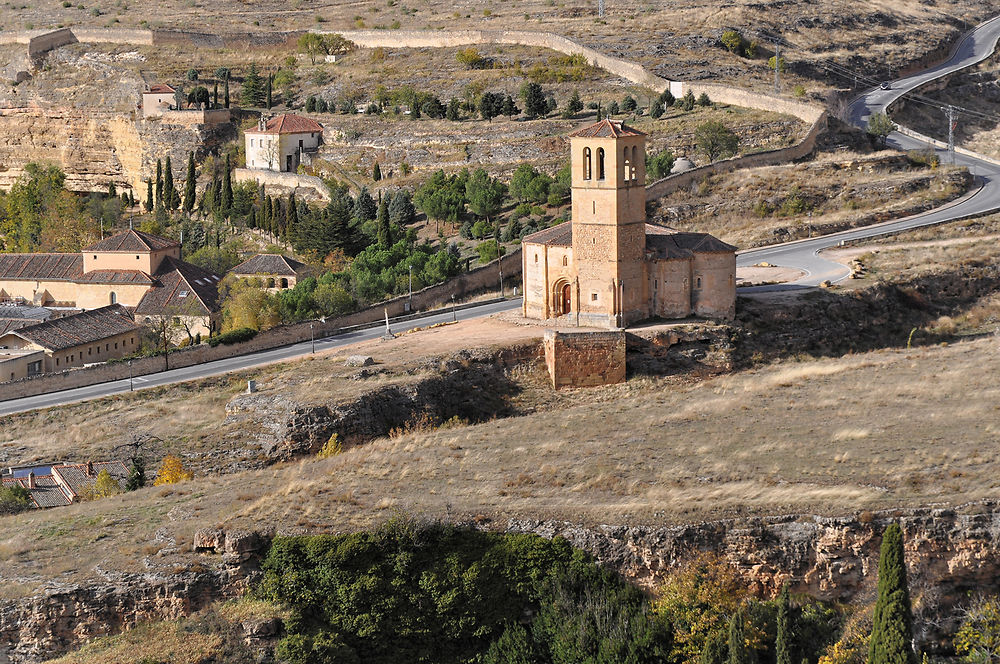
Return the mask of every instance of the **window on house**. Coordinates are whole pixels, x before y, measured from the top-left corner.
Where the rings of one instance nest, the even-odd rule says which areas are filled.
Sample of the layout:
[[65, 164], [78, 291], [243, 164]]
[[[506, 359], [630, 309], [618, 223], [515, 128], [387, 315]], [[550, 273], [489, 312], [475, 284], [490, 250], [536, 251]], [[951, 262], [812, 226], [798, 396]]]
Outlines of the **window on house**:
[[637, 156], [637, 146], [634, 146], [630, 149], [632, 150], [631, 161], [632, 166], [631, 175], [631, 179], [636, 182], [637, 178], [637, 165], [639, 162]]
[[115, 348], [117, 351], [118, 347], [118, 342], [115, 342]]
[[598, 299], [598, 294], [596, 293], [592, 293], [592, 295], [591, 299], [596, 302]]
[[592, 180], [592, 157], [591, 148], [585, 146], [583, 153], [583, 180]]
[[702, 279], [701, 277], [697, 277], [696, 280], [696, 286], [697, 288], [701, 288], [702, 286]]
[[181, 298], [186, 298], [190, 292], [186, 290], [183, 290], [178, 293], [178, 297]]
[[110, 344], [106, 344], [106, 352], [110, 350]]
[[138, 255], [136, 255], [136, 259], [139, 260], [140, 258], [140, 256]]
[[566, 256], [564, 256], [562, 260], [563, 267], [564, 266], [568, 266], [568, 257]]
[[593, 214], [597, 215], [596, 214], [596, 200], [594, 201], [592, 201]]
[[534, 255], [534, 262], [537, 263], [538, 261], [538, 255], [536, 252]]
[[89, 357], [92, 353], [92, 348], [88, 348], [88, 355]]
[[605, 150], [602, 148], [598, 148], [597, 155], [597, 176], [598, 180], [605, 180]]
[[60, 364], [60, 359], [58, 358], [56, 358], [56, 366], [59, 366]]
[[95, 260], [97, 259], [97, 255], [94, 255], [93, 258]]
[[42, 372], [42, 362], [39, 360], [34, 362], [29, 363], [27, 367], [27, 371], [28, 375], [33, 375], [38, 374]]

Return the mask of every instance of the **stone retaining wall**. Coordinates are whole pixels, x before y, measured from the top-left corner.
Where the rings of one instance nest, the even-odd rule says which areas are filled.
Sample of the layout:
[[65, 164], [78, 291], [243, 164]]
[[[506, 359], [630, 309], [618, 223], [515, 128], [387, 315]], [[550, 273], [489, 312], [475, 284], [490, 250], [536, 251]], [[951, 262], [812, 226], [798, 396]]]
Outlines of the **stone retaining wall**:
[[294, 191], [297, 196], [301, 196], [300, 189], [306, 190], [306, 199], [319, 199], [326, 203], [330, 201], [329, 191], [323, 181], [318, 177], [287, 172], [280, 172], [261, 169], [254, 169], [238, 168], [233, 170], [233, 177], [236, 182], [253, 181], [266, 186], [275, 186], [285, 190]]
[[[280, 326], [261, 333], [248, 342], [212, 348], [206, 344], [178, 350], [169, 354], [167, 368], [163, 356], [136, 359], [132, 361], [131, 376], [136, 377], [160, 372], [166, 368], [175, 369], [275, 348], [309, 340], [313, 333], [317, 339], [332, 336], [344, 328], [381, 321], [387, 312], [392, 319], [408, 312], [409, 295], [403, 295], [351, 314], [333, 319], [327, 319], [326, 323], [313, 322], [314, 327], [311, 332], [309, 322]], [[130, 369], [126, 363], [119, 362], [0, 384], [0, 401], [26, 397], [128, 378]], [[451, 302], [479, 291], [497, 288], [499, 279], [497, 263], [493, 263], [460, 275], [444, 283], [413, 292], [413, 311], [425, 311]], [[504, 257], [502, 264], [505, 278], [520, 276], [521, 258], [519, 249]]]
[[799, 143], [789, 147], [742, 156], [716, 162], [666, 177], [646, 186], [646, 201], [652, 201], [657, 199], [711, 175], [730, 172], [739, 169], [766, 166], [784, 163], [805, 157], [813, 152], [818, 138], [827, 127], [827, 116], [822, 112], [811, 127], [805, 138]]

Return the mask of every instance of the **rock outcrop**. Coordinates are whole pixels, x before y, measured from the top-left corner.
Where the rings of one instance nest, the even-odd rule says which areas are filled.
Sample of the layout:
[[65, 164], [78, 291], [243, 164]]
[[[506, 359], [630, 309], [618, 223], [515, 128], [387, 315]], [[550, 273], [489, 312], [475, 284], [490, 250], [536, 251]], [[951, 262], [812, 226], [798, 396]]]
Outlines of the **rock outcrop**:
[[508, 531], [536, 533], [547, 537], [560, 536], [647, 588], [654, 588], [684, 561], [701, 552], [717, 554], [738, 570], [752, 592], [761, 597], [773, 597], [787, 580], [791, 590], [824, 599], [848, 602], [873, 598], [882, 530], [896, 520], [903, 529], [910, 586], [915, 603], [919, 641], [929, 646], [941, 645], [941, 638], [954, 630], [955, 609], [967, 599], [969, 592], [997, 592], [1000, 588], [1000, 503], [988, 502], [957, 509], [922, 509], [836, 518], [809, 516], [787, 516], [720, 521], [672, 527], [602, 526], [590, 529], [562, 522], [510, 521]]

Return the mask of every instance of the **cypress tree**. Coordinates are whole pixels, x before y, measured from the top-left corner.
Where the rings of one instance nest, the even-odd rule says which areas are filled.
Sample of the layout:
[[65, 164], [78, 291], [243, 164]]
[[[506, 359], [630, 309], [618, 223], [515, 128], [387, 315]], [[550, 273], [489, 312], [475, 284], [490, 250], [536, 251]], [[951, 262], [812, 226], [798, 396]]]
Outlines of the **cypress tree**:
[[797, 638], [787, 582], [782, 587], [779, 596], [779, 602], [776, 623], [776, 664], [795, 664], [798, 660], [795, 655], [797, 648]]
[[219, 90], [218, 81], [215, 81], [214, 85], [213, 94], [213, 108], [218, 108], [219, 104]]
[[266, 108], [271, 111], [272, 105], [272, 85], [273, 77], [269, 74], [267, 78], [266, 87]]
[[225, 169], [223, 175], [221, 198], [221, 210], [224, 215], [229, 216], [233, 203], [233, 195], [231, 175], [231, 165], [229, 153], [227, 154], [225, 160]]
[[147, 213], [152, 211], [153, 207], [153, 185], [151, 179], [146, 179], [147, 187], [147, 192], [145, 204], [145, 208]]
[[292, 235], [296, 226], [298, 225], [298, 212], [294, 192], [289, 194], [287, 208], [285, 235]]
[[224, 108], [230, 108], [230, 87], [228, 75], [224, 81]]
[[728, 652], [727, 664], [756, 664], [756, 652], [747, 646], [746, 623], [747, 619], [745, 607], [741, 606], [731, 618], [729, 623]]
[[722, 630], [717, 630], [709, 634], [699, 658], [699, 664], [725, 664], [727, 659], [727, 640], [726, 636]]
[[381, 181], [382, 177], [380, 166], [378, 162], [376, 162], [373, 169], [373, 181]]
[[156, 166], [156, 203], [158, 204], [162, 203], [163, 195], [163, 170], [161, 160], [158, 159]]
[[247, 226], [252, 229], [257, 227], [256, 211], [255, 207], [251, 206], [248, 216], [247, 221]]
[[888, 526], [883, 534], [880, 554], [878, 576], [878, 594], [874, 611], [872, 633], [869, 645], [868, 664], [916, 664], [916, 659], [912, 646], [912, 613], [905, 568], [902, 533], [899, 525], [894, 523]]
[[169, 209], [173, 207], [173, 201], [175, 193], [172, 171], [171, 159], [169, 155], [166, 158], [164, 168], [164, 206]]
[[136, 205], [136, 201], [134, 197], [134, 192], [131, 188], [128, 193], [129, 203], [129, 207], [135, 207]]
[[382, 197], [379, 205], [376, 219], [377, 223], [377, 242], [380, 247], [384, 249], [390, 247], [391, 235], [391, 228], [389, 218], [387, 197]]
[[189, 152], [185, 185], [183, 208], [186, 212], [190, 213], [193, 209], [195, 204], [196, 188], [196, 176], [193, 152]]

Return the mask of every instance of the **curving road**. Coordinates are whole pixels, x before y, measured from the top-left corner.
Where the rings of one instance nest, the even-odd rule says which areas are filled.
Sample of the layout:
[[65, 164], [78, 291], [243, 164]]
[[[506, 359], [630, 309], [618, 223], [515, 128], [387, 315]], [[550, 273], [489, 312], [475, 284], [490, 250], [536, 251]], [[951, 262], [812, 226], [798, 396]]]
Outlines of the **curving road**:
[[[906, 218], [810, 239], [740, 252], [737, 261], [738, 267], [749, 266], [762, 262], [799, 269], [805, 272], [805, 276], [788, 284], [742, 288], [741, 293], [814, 287], [824, 281], [837, 282], [849, 276], [850, 270], [844, 265], [823, 258], [818, 252], [838, 245], [842, 242], [873, 237], [983, 214], [1000, 210], [1000, 165], [965, 155], [954, 154], [955, 164], [967, 166], [976, 177], [975, 187], [967, 195], [940, 208]], [[932, 68], [892, 82], [888, 90], [877, 87], [867, 91], [854, 100], [848, 109], [848, 117], [854, 126], [865, 127], [871, 114], [884, 111], [888, 105], [910, 91], [934, 79], [985, 60], [993, 54], [1000, 38], [1000, 17], [995, 17], [973, 29], [962, 38], [947, 61]], [[952, 155], [925, 142], [894, 132], [888, 138], [889, 145], [901, 150], [932, 149], [939, 153], [943, 162], [951, 162]]]
[[[279, 361], [285, 361], [311, 354], [312, 344], [307, 341], [288, 346], [139, 377], [132, 379], [136, 390], [208, 377]], [[0, 416], [37, 409], [78, 402], [123, 393], [130, 391], [130, 380], [124, 379], [74, 389], [0, 402]], [[458, 321], [484, 317], [499, 312], [520, 308], [521, 300], [517, 299], [489, 303], [455, 311], [443, 310], [401, 323], [392, 324], [395, 332], [436, 324], [453, 320], [453, 315]], [[379, 326], [345, 333], [314, 341], [317, 353], [356, 343], [376, 339], [384, 334], [384, 327]]]

